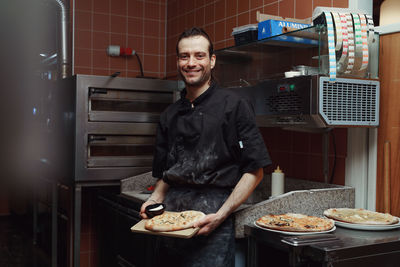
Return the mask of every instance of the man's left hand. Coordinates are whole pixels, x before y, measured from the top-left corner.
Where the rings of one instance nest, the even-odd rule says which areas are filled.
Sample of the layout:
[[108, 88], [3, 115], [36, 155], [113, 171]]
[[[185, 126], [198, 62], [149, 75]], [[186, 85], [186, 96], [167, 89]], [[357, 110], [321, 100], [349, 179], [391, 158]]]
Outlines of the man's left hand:
[[205, 217], [194, 224], [194, 227], [199, 227], [200, 229], [197, 235], [208, 235], [214, 230], [223, 222], [223, 218], [221, 218], [218, 214], [214, 213], [213, 213], [205, 216]]

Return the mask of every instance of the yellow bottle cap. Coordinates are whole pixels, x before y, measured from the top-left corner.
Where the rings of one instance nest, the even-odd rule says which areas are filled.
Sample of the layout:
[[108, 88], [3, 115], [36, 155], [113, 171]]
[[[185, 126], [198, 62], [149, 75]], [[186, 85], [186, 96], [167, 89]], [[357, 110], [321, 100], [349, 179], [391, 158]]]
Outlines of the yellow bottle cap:
[[273, 171], [276, 173], [282, 173], [282, 171], [279, 166], [279, 164], [276, 169]]

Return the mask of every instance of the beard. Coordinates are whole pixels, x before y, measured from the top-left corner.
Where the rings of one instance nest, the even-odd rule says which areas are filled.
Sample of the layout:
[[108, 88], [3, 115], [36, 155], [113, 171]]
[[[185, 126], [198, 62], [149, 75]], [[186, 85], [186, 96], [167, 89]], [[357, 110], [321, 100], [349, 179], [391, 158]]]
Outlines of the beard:
[[181, 69], [178, 69], [179, 74], [187, 86], [201, 86], [210, 81], [211, 77], [211, 69], [202, 69], [202, 74], [198, 77], [194, 79], [192, 78], [187, 78], [184, 73]]

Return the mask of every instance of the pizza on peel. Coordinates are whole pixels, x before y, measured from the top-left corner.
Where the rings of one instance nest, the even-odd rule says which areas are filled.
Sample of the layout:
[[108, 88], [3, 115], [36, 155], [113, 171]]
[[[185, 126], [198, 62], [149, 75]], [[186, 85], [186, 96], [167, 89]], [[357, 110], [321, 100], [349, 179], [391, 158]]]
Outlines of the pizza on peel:
[[270, 229], [292, 232], [317, 232], [328, 231], [334, 227], [334, 220], [328, 219], [312, 216], [302, 214], [292, 213], [287, 213], [285, 214], [280, 214], [276, 215], [272, 214], [264, 215], [255, 222], [258, 226]]
[[363, 209], [341, 208], [332, 208], [324, 211], [324, 215], [329, 218], [339, 221], [356, 224], [373, 225], [389, 225], [394, 224], [399, 222], [398, 218], [387, 213], [381, 213]]
[[145, 229], [156, 232], [165, 232], [182, 230], [192, 228], [195, 222], [206, 216], [203, 212], [191, 210], [186, 210], [188, 211], [176, 212], [166, 211], [162, 214], [154, 217], [150, 219], [145, 222]]

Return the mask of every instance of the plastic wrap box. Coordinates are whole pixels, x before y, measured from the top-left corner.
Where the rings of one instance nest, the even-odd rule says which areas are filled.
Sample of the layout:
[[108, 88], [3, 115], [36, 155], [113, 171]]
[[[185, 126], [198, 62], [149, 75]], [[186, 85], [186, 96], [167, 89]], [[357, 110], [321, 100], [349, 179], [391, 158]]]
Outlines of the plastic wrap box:
[[310, 24], [301, 23], [289, 21], [281, 20], [276, 20], [271, 19], [263, 21], [258, 23], [258, 40], [278, 35], [282, 36], [278, 36], [273, 40], [307, 44], [317, 45], [319, 41], [306, 38], [286, 35], [282, 35], [281, 34], [293, 31], [302, 29], [311, 26]]
[[250, 25], [246, 25], [238, 27], [233, 28], [232, 35], [234, 37], [236, 47], [237, 45], [241, 45], [252, 42], [258, 40], [258, 25], [256, 24], [248, 24]]

